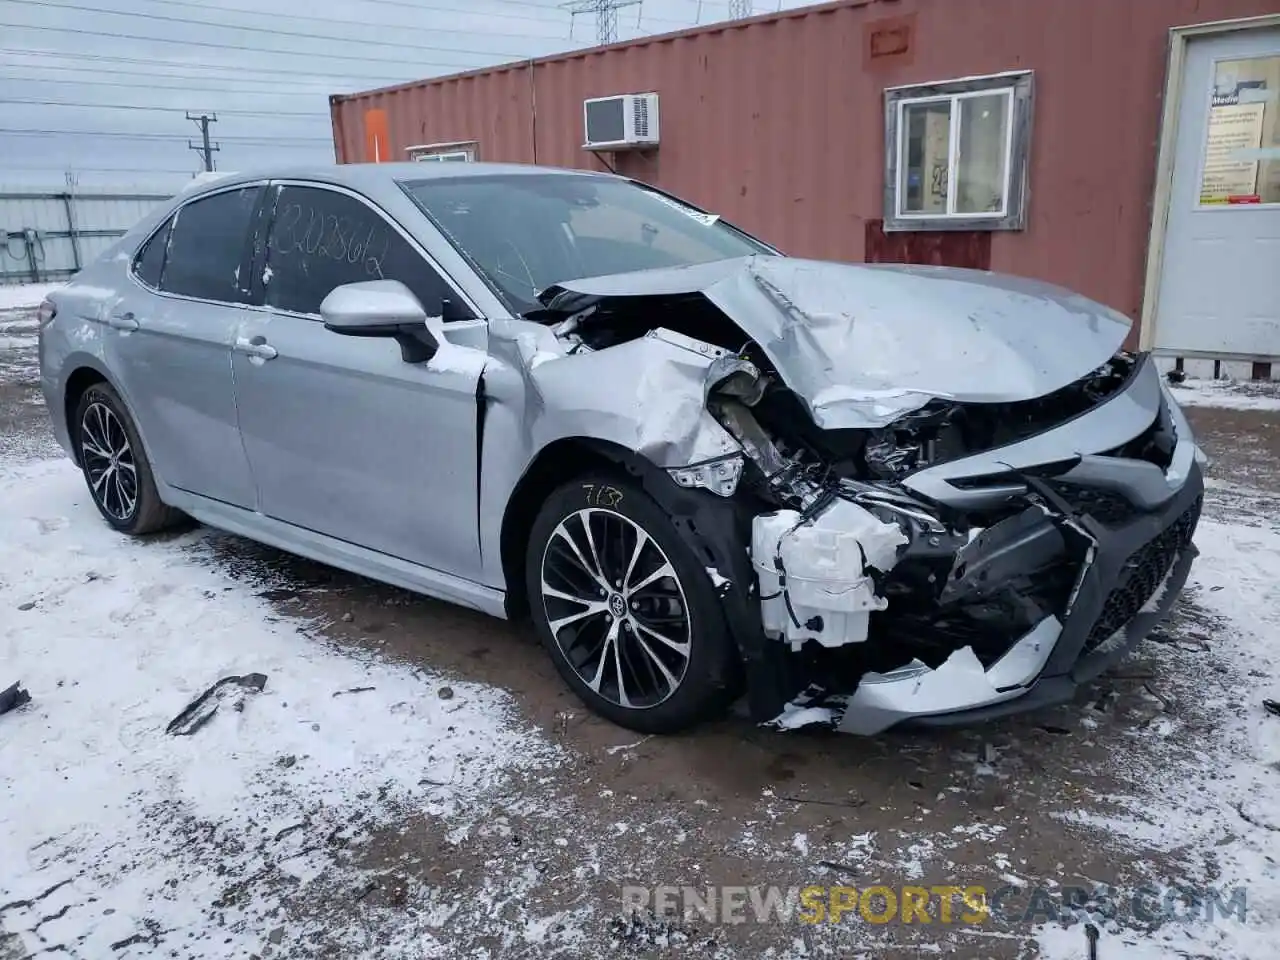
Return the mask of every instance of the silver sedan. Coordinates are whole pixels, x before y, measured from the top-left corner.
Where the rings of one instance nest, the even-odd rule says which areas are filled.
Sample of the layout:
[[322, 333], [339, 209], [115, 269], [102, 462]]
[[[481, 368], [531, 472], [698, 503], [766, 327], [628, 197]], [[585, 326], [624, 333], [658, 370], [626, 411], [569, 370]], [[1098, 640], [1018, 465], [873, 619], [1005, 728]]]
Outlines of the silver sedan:
[[1149, 357], [1124, 351], [1130, 321], [1106, 307], [1044, 283], [966, 270], [838, 264], [791, 258], [703, 210], [630, 179], [528, 166], [380, 163], [229, 177], [199, 184], [156, 211], [40, 308], [42, 382], [58, 439], [79, 465], [104, 520], [126, 534], [147, 535], [189, 518], [383, 581], [503, 617], [530, 617], [565, 680], [597, 712], [639, 731], [674, 732], [720, 711], [743, 693], [757, 722], [874, 733], [894, 725], [963, 723], [1065, 700], [1139, 641], [1168, 611], [1188, 575], [1202, 492], [1199, 449]]

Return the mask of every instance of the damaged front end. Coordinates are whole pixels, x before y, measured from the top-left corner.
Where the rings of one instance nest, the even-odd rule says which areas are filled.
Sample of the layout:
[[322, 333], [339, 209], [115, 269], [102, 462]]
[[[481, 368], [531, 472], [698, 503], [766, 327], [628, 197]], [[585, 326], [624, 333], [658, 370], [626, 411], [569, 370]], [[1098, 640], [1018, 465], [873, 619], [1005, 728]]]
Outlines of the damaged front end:
[[[784, 672], [796, 692], [773, 720], [780, 727], [823, 721], [844, 731], [870, 735], [905, 721], [954, 724], [1066, 700], [1146, 634], [1173, 604], [1195, 554], [1192, 538], [1201, 506], [1202, 484], [1188, 427], [1164, 391], [1150, 359], [1121, 356], [1033, 411], [993, 411], [956, 403], [906, 417], [892, 428], [839, 439], [840, 451], [776, 440], [788, 434], [762, 395], [755, 409], [712, 389], [711, 410], [752, 456], [747, 480], [779, 507], [754, 518], [751, 544], [764, 633], [789, 651]], [[1132, 420], [1128, 442], [1108, 446], [1104, 424]], [[990, 431], [965, 432], [959, 424], [987, 417]]]
[[[872, 734], [901, 723], [947, 724], [983, 719], [1063, 701], [1135, 645], [1169, 611], [1189, 572], [1204, 487], [1191, 431], [1148, 357], [1118, 351], [1125, 332], [1109, 312], [1089, 314], [1087, 301], [997, 282], [994, 291], [973, 278], [943, 271], [930, 279], [977, 287], [959, 359], [930, 379], [931, 366], [884, 339], [886, 300], [864, 304], [880, 328], [855, 306], [832, 312], [830, 289], [863, 291], [846, 273], [792, 264], [697, 267], [687, 288], [671, 273], [655, 278], [652, 291], [621, 292], [610, 278], [553, 290], [546, 299], [559, 339], [589, 353], [647, 337], [678, 344], [703, 357], [702, 408], [738, 449], [666, 468], [677, 485], [735, 501], [746, 516], [753, 624], [734, 623], [748, 670], [753, 716], [784, 728], [821, 722], [847, 732]], [[1018, 306], [1048, 311], [1043, 344], [1030, 332], [1010, 333], [1005, 313]], [[1006, 360], [1006, 368], [963, 375], [954, 368], [967, 358]], [[840, 371], [856, 354], [877, 376], [860, 382]], [[818, 295], [805, 283], [816, 277], [835, 278]], [[1074, 344], [1069, 330], [1083, 316], [1085, 333]]]

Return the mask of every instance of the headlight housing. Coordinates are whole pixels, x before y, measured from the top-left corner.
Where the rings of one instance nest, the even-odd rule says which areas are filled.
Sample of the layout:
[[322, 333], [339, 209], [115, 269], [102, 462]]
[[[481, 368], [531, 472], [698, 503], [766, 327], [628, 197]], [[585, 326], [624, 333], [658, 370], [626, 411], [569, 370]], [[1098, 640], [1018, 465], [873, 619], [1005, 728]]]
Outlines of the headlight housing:
[[730, 497], [735, 493], [744, 468], [744, 455], [741, 452], [681, 467], [667, 468], [667, 472], [674, 482], [681, 487], [705, 489], [722, 497]]

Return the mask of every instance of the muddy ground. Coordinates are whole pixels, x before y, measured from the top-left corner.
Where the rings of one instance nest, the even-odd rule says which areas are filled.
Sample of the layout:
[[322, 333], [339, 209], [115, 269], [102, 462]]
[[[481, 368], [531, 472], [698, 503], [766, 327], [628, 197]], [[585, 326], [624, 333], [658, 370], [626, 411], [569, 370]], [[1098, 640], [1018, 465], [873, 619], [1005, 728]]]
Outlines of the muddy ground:
[[[1200, 853], [1145, 851], [1063, 817], [1069, 811], [1107, 812], [1113, 797], [1134, 795], [1153, 770], [1195, 758], [1197, 741], [1211, 739], [1222, 714], [1207, 704], [1246, 696], [1217, 677], [1212, 648], [1215, 624], [1199, 607], [1194, 582], [1177, 608], [1176, 618], [1124, 665], [1089, 688], [1071, 705], [972, 729], [889, 734], [871, 738], [764, 731], [737, 713], [683, 736], [645, 739], [594, 717], [568, 692], [528, 629], [420, 597], [230, 536], [217, 536], [220, 560], [243, 584], [337, 643], [512, 691], [525, 715], [565, 748], [566, 762], [535, 781], [520, 784], [468, 829], [452, 829], [426, 814], [406, 809], [398, 823], [368, 832], [353, 823], [335, 857], [369, 871], [360, 886], [346, 886], [347, 871], [300, 888], [278, 875], [227, 877], [226, 897], [278, 896], [283, 904], [278, 927], [263, 932], [263, 956], [349, 955], [352, 930], [361, 932], [371, 956], [396, 928], [438, 912], [422, 956], [841, 956], [995, 958], [1037, 957], [1035, 933], [1030, 924], [867, 924], [850, 918], [840, 925], [675, 922], [623, 915], [622, 885], [944, 884], [1056, 888], [1102, 882], [1124, 885], [1214, 875]], [[1195, 408], [1188, 413], [1214, 463], [1205, 515], [1243, 524], [1270, 524], [1280, 513], [1280, 414]], [[10, 349], [0, 361], [0, 459], [56, 456], [28, 352]], [[547, 938], [534, 947], [511, 930], [544, 922]], [[1100, 957], [1117, 928], [1103, 929]], [[1172, 724], [1180, 732], [1173, 743], [1161, 731]]]

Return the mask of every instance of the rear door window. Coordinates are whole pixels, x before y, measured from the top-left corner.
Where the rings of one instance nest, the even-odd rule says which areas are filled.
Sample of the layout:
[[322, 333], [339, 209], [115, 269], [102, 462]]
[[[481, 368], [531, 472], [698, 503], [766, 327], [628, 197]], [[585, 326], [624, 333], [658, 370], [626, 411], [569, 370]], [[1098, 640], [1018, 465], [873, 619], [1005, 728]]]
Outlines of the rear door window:
[[159, 288], [165, 259], [167, 245], [173, 221], [171, 217], [148, 240], [135, 258], [134, 273], [141, 282], [152, 288]]
[[208, 300], [236, 303], [248, 302], [249, 296], [249, 266], [252, 254], [250, 237], [253, 215], [263, 187], [258, 185], [220, 193], [193, 201], [183, 206], [174, 217], [160, 288], [166, 292]]
[[461, 301], [431, 264], [375, 209], [347, 194], [318, 187], [282, 185], [278, 189], [262, 275], [265, 305], [284, 311], [318, 315], [321, 302], [337, 285], [388, 278], [402, 282], [414, 293], [429, 316], [441, 315], [443, 299], [451, 299], [460, 306]]

